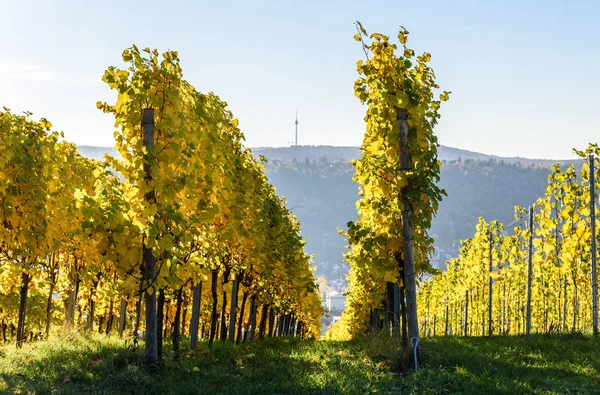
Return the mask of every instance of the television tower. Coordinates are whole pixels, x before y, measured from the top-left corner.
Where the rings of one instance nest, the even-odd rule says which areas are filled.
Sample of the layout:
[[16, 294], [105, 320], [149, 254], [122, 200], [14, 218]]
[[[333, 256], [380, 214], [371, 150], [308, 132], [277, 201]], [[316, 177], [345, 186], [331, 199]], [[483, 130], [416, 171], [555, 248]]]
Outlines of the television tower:
[[296, 108], [296, 112], [295, 129], [295, 146], [298, 146], [298, 111]]

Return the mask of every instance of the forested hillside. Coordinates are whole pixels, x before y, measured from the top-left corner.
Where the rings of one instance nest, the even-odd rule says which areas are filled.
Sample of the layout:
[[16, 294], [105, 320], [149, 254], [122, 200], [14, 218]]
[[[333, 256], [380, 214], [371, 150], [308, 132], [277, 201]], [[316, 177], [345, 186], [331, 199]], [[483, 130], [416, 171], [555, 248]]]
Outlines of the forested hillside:
[[[460, 160], [444, 161], [440, 186], [446, 190], [448, 195], [440, 204], [438, 215], [433, 221], [431, 231], [437, 250], [442, 256], [435, 256], [436, 263], [442, 267], [447, 255], [456, 255], [460, 240], [470, 236], [480, 215], [489, 220], [497, 219], [507, 223], [512, 222], [514, 205], [530, 205], [544, 190], [550, 169], [539, 166], [526, 166], [494, 161]], [[346, 223], [356, 217], [355, 203], [358, 197], [357, 186], [352, 180], [353, 169], [349, 162], [337, 162], [333, 163], [302, 161], [282, 162], [273, 159], [268, 165], [267, 175], [279, 193], [286, 197], [292, 210], [299, 216], [307, 243], [307, 251], [314, 255], [319, 274], [325, 274], [328, 279], [337, 279], [347, 269], [340, 265], [345, 243], [343, 237], [336, 232], [337, 227], [345, 230]]]
[[[318, 275], [324, 275], [330, 280], [344, 278], [347, 267], [342, 263], [345, 241], [336, 229], [346, 229], [347, 222], [355, 219], [358, 187], [352, 180], [354, 170], [349, 161], [358, 157], [359, 150], [355, 147], [300, 146], [279, 148], [253, 148], [254, 155], [263, 155], [268, 159], [267, 174], [269, 180], [288, 201], [288, 205], [301, 221], [301, 229], [307, 243], [306, 249], [309, 254], [314, 254], [314, 261]], [[513, 222], [513, 206], [518, 205], [527, 206], [543, 193], [546, 186], [551, 164], [558, 162], [564, 165], [579, 161], [560, 161], [512, 158], [499, 158], [483, 154], [442, 146], [440, 150], [440, 158], [443, 162], [440, 185], [449, 194], [441, 202], [438, 213], [432, 224], [431, 232], [438, 252], [433, 263], [442, 267], [447, 256], [456, 256], [460, 240], [471, 236], [479, 216], [483, 216], [487, 221], [499, 220], [507, 224]], [[81, 153], [90, 157], [99, 158], [112, 149], [101, 147], [79, 147]]]

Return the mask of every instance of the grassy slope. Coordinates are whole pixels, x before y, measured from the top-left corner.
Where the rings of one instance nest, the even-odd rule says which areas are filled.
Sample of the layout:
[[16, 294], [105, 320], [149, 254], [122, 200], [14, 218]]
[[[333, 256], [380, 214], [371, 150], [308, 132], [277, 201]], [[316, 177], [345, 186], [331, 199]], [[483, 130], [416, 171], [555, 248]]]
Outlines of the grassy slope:
[[302, 393], [310, 394], [363, 393], [507, 393], [600, 393], [600, 342], [588, 338], [576, 339], [565, 337], [550, 339], [535, 336], [529, 341], [519, 337], [487, 339], [437, 338], [424, 341], [422, 359], [425, 369], [417, 373], [392, 373], [399, 368], [400, 357], [389, 340], [375, 339], [346, 342], [305, 342], [292, 339], [275, 339], [237, 347], [217, 344], [209, 350], [204, 343], [195, 354], [186, 353], [178, 363], [171, 360], [170, 348], [166, 349], [167, 361], [161, 373], [152, 375], [140, 368], [141, 350], [132, 351], [116, 338], [107, 339], [96, 335], [89, 338], [77, 337], [71, 339], [46, 341], [27, 346], [21, 351], [16, 351], [13, 345], [0, 347], [0, 393], [104, 393], [170, 394], [198, 393], [215, 394], [271, 394]]

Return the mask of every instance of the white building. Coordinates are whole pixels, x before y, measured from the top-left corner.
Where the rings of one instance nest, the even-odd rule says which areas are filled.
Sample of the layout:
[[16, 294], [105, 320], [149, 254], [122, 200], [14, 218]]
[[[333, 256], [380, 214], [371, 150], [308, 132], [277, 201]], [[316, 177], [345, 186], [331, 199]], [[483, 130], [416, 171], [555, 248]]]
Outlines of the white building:
[[342, 312], [344, 309], [344, 305], [346, 297], [343, 293], [336, 291], [330, 288], [327, 293], [326, 302], [326, 306], [329, 311]]

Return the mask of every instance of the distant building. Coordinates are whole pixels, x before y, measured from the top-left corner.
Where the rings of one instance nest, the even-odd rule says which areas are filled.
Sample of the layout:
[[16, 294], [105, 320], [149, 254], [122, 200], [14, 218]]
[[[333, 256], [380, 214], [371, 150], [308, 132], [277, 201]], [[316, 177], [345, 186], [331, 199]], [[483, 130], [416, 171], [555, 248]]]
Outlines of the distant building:
[[331, 289], [327, 292], [326, 303], [327, 309], [331, 312], [342, 312], [344, 309], [344, 305], [346, 298], [346, 296], [339, 292]]

